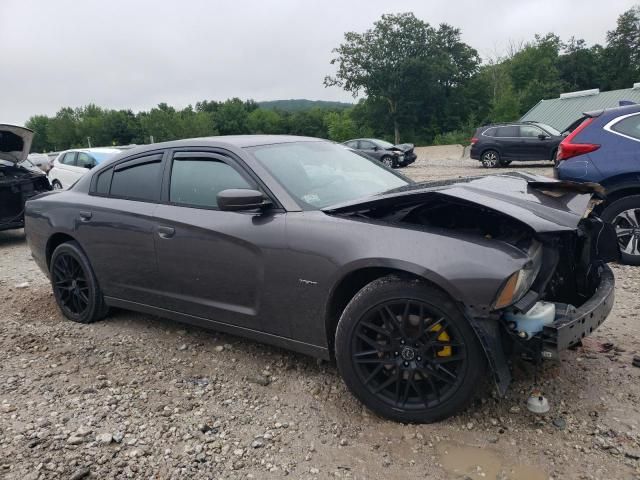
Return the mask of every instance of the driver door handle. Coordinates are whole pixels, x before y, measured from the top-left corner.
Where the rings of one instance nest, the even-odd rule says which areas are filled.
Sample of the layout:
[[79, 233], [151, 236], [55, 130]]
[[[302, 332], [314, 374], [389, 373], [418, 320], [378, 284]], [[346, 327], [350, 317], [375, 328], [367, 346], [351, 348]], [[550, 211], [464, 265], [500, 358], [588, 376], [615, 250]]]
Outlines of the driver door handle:
[[157, 228], [157, 232], [160, 237], [164, 239], [172, 238], [175, 234], [175, 230], [173, 227], [165, 226], [158, 226]]
[[88, 211], [80, 211], [79, 214], [80, 219], [83, 221], [89, 221], [92, 217], [92, 212]]

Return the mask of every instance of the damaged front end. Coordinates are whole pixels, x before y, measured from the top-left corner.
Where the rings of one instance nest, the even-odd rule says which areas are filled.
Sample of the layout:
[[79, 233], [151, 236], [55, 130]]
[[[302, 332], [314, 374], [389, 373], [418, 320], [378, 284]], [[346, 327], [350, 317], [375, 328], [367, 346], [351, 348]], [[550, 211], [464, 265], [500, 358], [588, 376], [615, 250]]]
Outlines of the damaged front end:
[[45, 174], [42, 172], [27, 168], [23, 165], [29, 153], [33, 135], [31, 130], [21, 127], [10, 125], [0, 125], [0, 231], [24, 227], [24, 210], [26, 201], [41, 193], [51, 190], [51, 186]]
[[[482, 343], [496, 377], [496, 382], [501, 393], [505, 392], [511, 378], [507, 360], [510, 355], [519, 354], [538, 363], [543, 359], [557, 359], [560, 351], [577, 344], [596, 329], [610, 313], [614, 300], [614, 276], [607, 263], [619, 259], [619, 248], [613, 227], [592, 214], [593, 207], [602, 200], [602, 189], [597, 185], [574, 184], [526, 174], [515, 173], [428, 184], [411, 185], [361, 204], [334, 207], [333, 213], [344, 213], [413, 227], [459, 234], [468, 238], [508, 244], [518, 249], [523, 259], [518, 270], [504, 273], [504, 279], [492, 298], [487, 300], [486, 305], [462, 305]], [[465, 261], [457, 258], [451, 261]]]

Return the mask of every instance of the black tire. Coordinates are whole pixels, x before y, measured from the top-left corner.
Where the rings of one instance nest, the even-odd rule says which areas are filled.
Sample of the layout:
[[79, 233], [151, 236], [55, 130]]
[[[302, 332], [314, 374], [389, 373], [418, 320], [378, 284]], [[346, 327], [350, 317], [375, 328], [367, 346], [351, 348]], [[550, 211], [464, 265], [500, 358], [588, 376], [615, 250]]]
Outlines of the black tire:
[[61, 183], [58, 180], [54, 180], [51, 182], [52, 188], [56, 190], [60, 190], [64, 188], [62, 187]]
[[335, 341], [335, 352], [338, 369], [349, 390], [365, 405], [380, 416], [400, 422], [429, 423], [454, 415], [466, 407], [485, 378], [486, 368], [485, 357], [478, 339], [470, 324], [447, 295], [438, 289], [423, 282], [388, 276], [371, 282], [359, 291], [346, 307], [338, 323]]
[[108, 309], [94, 273], [88, 259], [76, 241], [70, 241], [60, 245], [54, 250], [50, 262], [50, 277], [55, 299], [62, 313], [70, 320], [80, 323], [90, 323], [104, 318], [108, 314]]
[[383, 156], [381, 159], [381, 163], [389, 168], [395, 168], [396, 166], [395, 162], [391, 156]]
[[601, 216], [603, 220], [614, 225], [618, 236], [618, 240], [621, 251], [621, 262], [628, 265], [640, 265], [640, 195], [634, 195], [625, 197], [613, 202], [605, 208]]
[[551, 161], [555, 163], [556, 161], [557, 153], [558, 149], [557, 148], [552, 151], [550, 162]]
[[481, 157], [481, 161], [482, 165], [486, 168], [498, 168], [501, 164], [500, 154], [495, 150], [490, 149], [482, 153]]

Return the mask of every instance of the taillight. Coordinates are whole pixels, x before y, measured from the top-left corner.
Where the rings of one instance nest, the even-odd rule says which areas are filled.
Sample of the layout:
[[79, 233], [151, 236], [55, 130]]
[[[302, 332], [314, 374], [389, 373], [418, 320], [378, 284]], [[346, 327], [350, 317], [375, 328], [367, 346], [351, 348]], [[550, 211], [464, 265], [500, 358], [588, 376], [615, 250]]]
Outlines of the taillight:
[[478, 138], [474, 137], [470, 139], [471, 146], [472, 145], [473, 145], [478, 142]]
[[595, 119], [591, 118], [587, 118], [569, 135], [559, 144], [557, 155], [555, 160], [559, 162], [580, 155], [592, 152], [600, 148], [600, 144], [584, 143], [573, 143], [573, 139]]

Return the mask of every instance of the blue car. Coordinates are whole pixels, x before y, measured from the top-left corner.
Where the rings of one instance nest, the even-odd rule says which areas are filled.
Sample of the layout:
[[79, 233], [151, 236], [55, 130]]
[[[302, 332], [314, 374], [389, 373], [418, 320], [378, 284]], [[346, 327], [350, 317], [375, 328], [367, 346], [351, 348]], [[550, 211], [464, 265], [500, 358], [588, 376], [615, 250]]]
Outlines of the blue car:
[[606, 201], [599, 206], [601, 218], [613, 224], [616, 229], [623, 263], [640, 266], [640, 105], [629, 105], [620, 107], [585, 113], [583, 117], [572, 125], [572, 131], [560, 144], [556, 158], [555, 175], [562, 180], [600, 183], [606, 190]]

